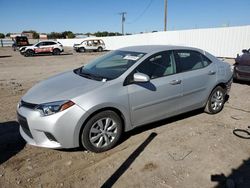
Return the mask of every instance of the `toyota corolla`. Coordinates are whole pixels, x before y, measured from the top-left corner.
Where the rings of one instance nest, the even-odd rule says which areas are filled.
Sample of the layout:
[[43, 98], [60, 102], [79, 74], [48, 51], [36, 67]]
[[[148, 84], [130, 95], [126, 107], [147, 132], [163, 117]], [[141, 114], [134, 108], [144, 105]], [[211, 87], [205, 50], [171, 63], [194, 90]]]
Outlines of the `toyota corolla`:
[[20, 126], [20, 133], [27, 142], [32, 145], [50, 148], [72, 148], [81, 146], [93, 152], [100, 152], [108, 150], [115, 146], [123, 133], [136, 127], [193, 110], [203, 108], [207, 113], [215, 114], [221, 111], [228, 95], [232, 81], [232, 70], [229, 64], [219, 60], [207, 52], [199, 49], [187, 47], [158, 45], [140, 46], [128, 47], [112, 51], [82, 67], [52, 77], [39, 83], [29, 90], [21, 99], [17, 108], [17, 115]]

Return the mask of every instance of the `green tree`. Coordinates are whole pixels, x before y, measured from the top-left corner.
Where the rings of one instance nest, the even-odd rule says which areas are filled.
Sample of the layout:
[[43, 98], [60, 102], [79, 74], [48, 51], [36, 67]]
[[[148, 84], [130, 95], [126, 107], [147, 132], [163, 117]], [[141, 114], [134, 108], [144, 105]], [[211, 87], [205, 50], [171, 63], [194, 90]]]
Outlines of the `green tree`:
[[2, 33], [0, 33], [0, 38], [5, 38], [5, 35]]
[[117, 32], [109, 32], [105, 31], [101, 32], [99, 31], [93, 34], [97, 37], [115, 36], [118, 36], [123, 35]]
[[93, 34], [97, 37], [102, 37], [102, 33], [99, 31]]
[[6, 36], [6, 37], [10, 37], [11, 33], [7, 33]]
[[75, 38], [75, 36], [73, 32], [71, 31], [64, 31], [62, 34], [63, 38]]
[[35, 39], [39, 39], [39, 34], [34, 30], [26, 30], [22, 32], [25, 33], [32, 33], [32, 37]]
[[89, 32], [84, 34], [87, 35], [88, 37], [93, 34]]
[[65, 37], [61, 34], [63, 33], [54, 32], [52, 32], [47, 35], [48, 37], [48, 39], [60, 39]]
[[39, 39], [39, 34], [38, 33], [34, 31], [33, 34], [33, 38], [35, 39]]

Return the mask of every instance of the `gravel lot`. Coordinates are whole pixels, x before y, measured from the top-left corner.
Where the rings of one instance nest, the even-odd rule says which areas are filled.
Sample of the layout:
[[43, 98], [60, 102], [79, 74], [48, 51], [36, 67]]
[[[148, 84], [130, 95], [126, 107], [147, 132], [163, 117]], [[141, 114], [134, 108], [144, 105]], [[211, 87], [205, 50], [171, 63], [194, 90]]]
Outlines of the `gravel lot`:
[[250, 124], [250, 84], [244, 83], [233, 83], [230, 98], [223, 111], [216, 115], [208, 115], [199, 110], [142, 127], [125, 134], [119, 145], [110, 151], [99, 154], [89, 153], [80, 149], [62, 150], [55, 150], [35, 147], [26, 145], [19, 134], [16, 119], [16, 105], [21, 96], [36, 83], [52, 75], [81, 66], [102, 53], [93, 53], [77, 54], [68, 49], [63, 55], [55, 56], [24, 57], [8, 48], [0, 48], [0, 171], [0, 188], [27, 187], [36, 187], [40, 188], [51, 187], [99, 187], [103, 186], [124, 187], [175, 187], [179, 188], [188, 187], [196, 188], [219, 187], [228, 184], [236, 184], [240, 187], [250, 187], [250, 140], [237, 137], [232, 133], [235, 128], [246, 129]]

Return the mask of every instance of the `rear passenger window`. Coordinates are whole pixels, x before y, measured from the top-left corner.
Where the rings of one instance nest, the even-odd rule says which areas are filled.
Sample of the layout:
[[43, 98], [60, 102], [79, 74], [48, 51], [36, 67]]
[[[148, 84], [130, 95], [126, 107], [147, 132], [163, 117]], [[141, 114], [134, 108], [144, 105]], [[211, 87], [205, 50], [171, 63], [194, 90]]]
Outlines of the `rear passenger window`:
[[205, 56], [206, 55], [201, 54], [203, 62], [203, 63], [205, 67], [212, 63], [212, 61]]
[[175, 58], [178, 63], [180, 72], [184, 72], [194, 70], [200, 69], [205, 67], [209, 65], [211, 62], [209, 59], [202, 54], [198, 52], [190, 50], [178, 50], [176, 51], [175, 52]]

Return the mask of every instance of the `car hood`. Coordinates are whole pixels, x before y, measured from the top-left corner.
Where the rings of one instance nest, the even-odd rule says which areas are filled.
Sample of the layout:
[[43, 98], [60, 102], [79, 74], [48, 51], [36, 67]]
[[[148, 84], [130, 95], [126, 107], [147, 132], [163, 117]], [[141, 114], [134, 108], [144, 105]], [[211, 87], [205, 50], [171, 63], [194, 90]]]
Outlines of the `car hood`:
[[26, 45], [28, 46], [23, 46], [19, 48], [21, 50], [29, 48], [31, 48], [31, 49], [35, 47], [35, 45]]
[[20, 49], [24, 49], [30, 46], [23, 46], [18, 49], [22, 50]]
[[77, 47], [81, 45], [82, 44], [74, 44], [73, 47]]
[[23, 101], [30, 103], [39, 104], [63, 100], [70, 100], [83, 94], [91, 91], [106, 83], [99, 81], [97, 81], [93, 80], [82, 77], [76, 74], [72, 71], [62, 73], [58, 75], [51, 77], [48, 79], [37, 84], [28, 91], [22, 98]]

